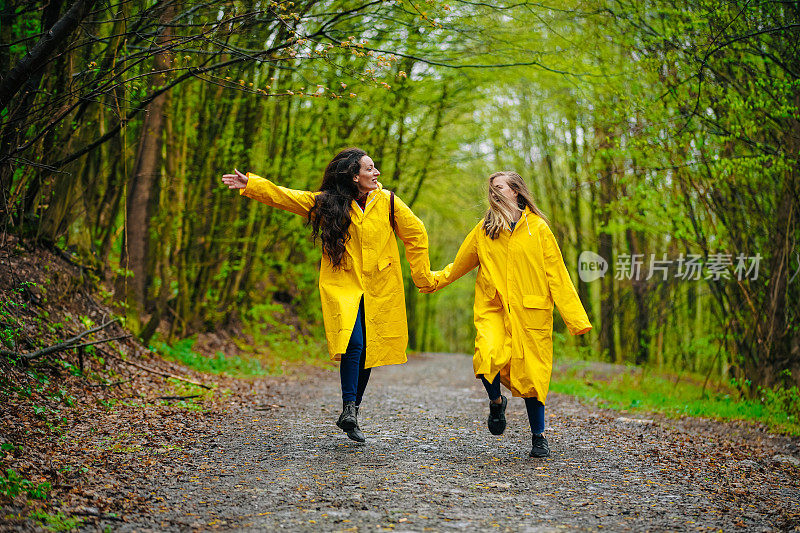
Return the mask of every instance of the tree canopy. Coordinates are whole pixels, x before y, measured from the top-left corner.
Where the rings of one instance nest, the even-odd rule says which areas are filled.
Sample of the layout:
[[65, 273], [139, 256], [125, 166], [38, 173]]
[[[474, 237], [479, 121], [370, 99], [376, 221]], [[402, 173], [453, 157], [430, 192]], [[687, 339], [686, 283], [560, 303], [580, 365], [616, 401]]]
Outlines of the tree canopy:
[[[427, 224], [433, 268], [443, 268], [486, 208], [486, 182], [490, 172], [513, 168], [526, 178], [540, 208], [546, 213], [596, 331], [580, 349], [610, 360], [711, 373], [766, 387], [800, 382], [798, 211], [800, 136], [800, 4], [787, 2], [571, 1], [558, 3], [449, 1], [232, 1], [54, 0], [43, 5], [13, 0], [4, 4], [0, 29], [0, 221], [4, 230], [63, 249], [108, 286], [145, 342], [158, 331], [172, 339], [258, 317], [248, 311], [277, 301], [310, 326], [320, 322], [316, 278], [320, 253], [300, 218], [243, 200], [220, 186], [219, 175], [235, 168], [251, 170], [291, 188], [317, 189], [327, 160], [340, 148], [354, 144], [368, 151], [382, 171], [384, 185], [397, 192]], [[413, 349], [472, 351], [471, 284], [463, 281], [434, 296], [419, 296], [407, 278], [407, 300]], [[607, 275], [593, 282], [576, 275], [583, 251], [593, 251], [607, 263]], [[568, 343], [562, 323], [556, 332]]]

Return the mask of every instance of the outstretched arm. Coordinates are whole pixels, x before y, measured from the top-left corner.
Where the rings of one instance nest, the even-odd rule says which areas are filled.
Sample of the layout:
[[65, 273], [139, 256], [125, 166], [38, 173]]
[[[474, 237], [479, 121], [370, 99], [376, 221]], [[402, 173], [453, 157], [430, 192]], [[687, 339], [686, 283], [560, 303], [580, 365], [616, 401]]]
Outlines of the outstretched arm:
[[266, 179], [251, 173], [244, 174], [235, 169], [234, 174], [225, 174], [222, 178], [223, 183], [230, 189], [239, 189], [240, 194], [274, 207], [289, 211], [298, 215], [307, 216], [314, 203], [315, 193], [307, 191], [294, 190], [279, 186]]
[[480, 265], [477, 249], [477, 232], [481, 230], [481, 224], [477, 224], [464, 240], [457, 253], [455, 260], [443, 269], [434, 273], [434, 277], [435, 285], [429, 289], [422, 288], [422, 292], [429, 293], [443, 288], [464, 275], [476, 267]]
[[433, 276], [430, 268], [428, 236], [424, 224], [418, 217], [414, 215], [410, 208], [395, 195], [395, 222], [398, 235], [403, 242], [406, 250], [406, 257], [409, 263], [413, 282], [419, 289], [433, 288], [434, 284]]
[[552, 298], [571, 334], [578, 335], [586, 333], [592, 329], [591, 323], [575, 289], [562, 257], [559, 247], [553, 234], [549, 227], [543, 225], [540, 231], [543, 249], [546, 276]]

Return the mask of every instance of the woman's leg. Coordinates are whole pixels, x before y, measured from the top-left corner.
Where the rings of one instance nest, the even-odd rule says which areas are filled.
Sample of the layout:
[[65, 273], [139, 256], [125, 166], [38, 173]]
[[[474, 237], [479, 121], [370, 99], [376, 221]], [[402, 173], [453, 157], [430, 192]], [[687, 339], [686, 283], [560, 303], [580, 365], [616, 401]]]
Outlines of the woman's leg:
[[353, 331], [350, 338], [346, 352], [342, 355], [340, 365], [340, 376], [343, 402], [356, 402], [362, 356], [365, 352], [363, 304], [363, 299], [357, 315]]
[[361, 375], [364, 362], [365, 348], [364, 308], [362, 297], [354, 327], [346, 352], [341, 356], [340, 373], [343, 403], [343, 410], [337, 422], [337, 426], [347, 433], [350, 439], [360, 442], [365, 442], [365, 438], [358, 425], [357, 417], [358, 413], [358, 407], [366, 382], [361, 386]]
[[371, 368], [364, 368], [366, 357], [366, 326], [365, 321], [363, 318], [364, 313], [363, 308], [363, 299], [362, 299], [359, 311], [362, 317], [361, 323], [362, 329], [363, 346], [360, 358], [358, 380], [355, 402], [356, 402], [356, 406], [360, 406], [361, 402], [371, 374]]
[[545, 419], [544, 415], [545, 407], [537, 398], [524, 398], [531, 429], [533, 435], [541, 435], [545, 429]]
[[484, 375], [481, 375], [480, 378], [487, 392], [489, 399], [494, 402], [501, 397], [500, 382], [499, 372], [492, 383], [491, 383], [486, 379]]
[[542, 435], [545, 429], [544, 406], [537, 398], [524, 398], [532, 433], [532, 448], [529, 456], [539, 458], [548, 457], [550, 453], [549, 445], [546, 438]]
[[365, 358], [365, 351], [360, 364], [357, 389], [355, 403], [356, 401], [356, 406], [360, 406], [363, 396], [365, 390], [367, 386], [370, 376], [371, 372], [371, 368], [366, 369], [364, 368]]

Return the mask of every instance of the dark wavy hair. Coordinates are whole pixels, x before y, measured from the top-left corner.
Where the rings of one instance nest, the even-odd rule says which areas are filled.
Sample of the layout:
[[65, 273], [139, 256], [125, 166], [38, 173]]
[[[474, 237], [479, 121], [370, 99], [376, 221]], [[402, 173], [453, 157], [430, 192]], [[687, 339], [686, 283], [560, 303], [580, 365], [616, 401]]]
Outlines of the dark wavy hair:
[[319, 193], [316, 197], [314, 206], [309, 211], [307, 225], [312, 225], [312, 240], [321, 239], [323, 251], [335, 269], [342, 267], [346, 243], [349, 239], [350, 211], [352, 200], [357, 198], [359, 191], [353, 177], [359, 174], [361, 167], [361, 160], [367, 153], [359, 148], [346, 148], [338, 153], [326, 167]]

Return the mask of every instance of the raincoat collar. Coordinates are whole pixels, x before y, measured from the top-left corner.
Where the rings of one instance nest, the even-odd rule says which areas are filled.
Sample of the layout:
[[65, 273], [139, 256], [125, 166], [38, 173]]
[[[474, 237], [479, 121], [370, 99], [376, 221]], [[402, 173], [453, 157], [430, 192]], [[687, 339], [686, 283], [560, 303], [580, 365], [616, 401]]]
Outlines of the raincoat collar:
[[528, 217], [534, 214], [527, 205], [523, 211], [519, 219], [510, 233], [512, 236], [524, 223], [525, 230], [520, 229], [519, 231], [527, 231], [529, 235], [533, 235], [532, 234]]
[[380, 195], [383, 188], [382, 184], [379, 181], [377, 184], [377, 189], [370, 191], [367, 196], [366, 205], [363, 211], [354, 198], [351, 203], [351, 211], [355, 213], [357, 220], [361, 221]]

